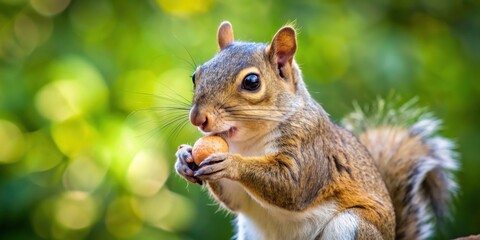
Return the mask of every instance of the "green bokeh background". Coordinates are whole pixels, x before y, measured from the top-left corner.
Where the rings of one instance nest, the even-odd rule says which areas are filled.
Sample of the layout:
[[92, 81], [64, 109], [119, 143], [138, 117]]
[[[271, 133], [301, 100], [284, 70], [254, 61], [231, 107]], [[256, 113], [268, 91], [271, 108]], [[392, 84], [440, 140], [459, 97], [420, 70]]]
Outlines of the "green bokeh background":
[[268, 42], [283, 24], [294, 20], [299, 30], [297, 59], [312, 94], [337, 121], [351, 111], [354, 99], [362, 105], [394, 91], [405, 99], [418, 96], [420, 105], [429, 107], [444, 123], [442, 134], [456, 141], [461, 158], [462, 169], [456, 174], [461, 188], [451, 219], [437, 233], [438, 240], [480, 233], [480, 167], [478, 150], [480, 145], [480, 1], [447, 0], [361, 1], [352, 0], [336, 1], [302, 0], [290, 1], [172, 0], [140, 1], [0, 0], [0, 239], [229, 239], [232, 235], [232, 217], [218, 207], [204, 190], [181, 179], [173, 172], [174, 152], [180, 143], [192, 143], [201, 135], [187, 123], [180, 132], [176, 125], [184, 123], [187, 112], [169, 107], [181, 107], [192, 94], [191, 74], [195, 65], [206, 61], [217, 52], [215, 31], [222, 20], [232, 21], [237, 40]]

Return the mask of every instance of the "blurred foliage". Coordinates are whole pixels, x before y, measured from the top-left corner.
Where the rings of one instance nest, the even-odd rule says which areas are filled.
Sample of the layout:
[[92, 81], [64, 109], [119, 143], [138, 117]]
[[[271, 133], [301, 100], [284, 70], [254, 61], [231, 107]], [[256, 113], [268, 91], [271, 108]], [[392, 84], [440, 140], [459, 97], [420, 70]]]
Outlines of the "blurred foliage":
[[279, 27], [295, 19], [300, 32], [297, 59], [302, 68], [310, 90], [336, 121], [350, 111], [353, 100], [364, 104], [393, 90], [407, 99], [418, 95], [421, 105], [430, 107], [444, 122], [443, 134], [457, 141], [463, 167], [457, 174], [461, 189], [452, 218], [439, 232], [439, 238], [451, 238], [480, 232], [479, 158], [480, 128], [480, 2], [475, 0], [333, 1], [299, 0], [264, 1], [164, 0], [136, 1], [0, 0], [0, 239], [226, 239], [232, 236], [231, 216], [220, 210], [200, 187], [187, 183], [175, 175], [173, 170], [174, 154], [179, 143], [193, 143], [200, 135], [187, 121], [188, 101], [192, 95], [190, 75], [198, 64], [211, 58], [217, 50], [215, 35], [218, 24], [223, 20], [232, 21], [237, 39], [268, 42]]

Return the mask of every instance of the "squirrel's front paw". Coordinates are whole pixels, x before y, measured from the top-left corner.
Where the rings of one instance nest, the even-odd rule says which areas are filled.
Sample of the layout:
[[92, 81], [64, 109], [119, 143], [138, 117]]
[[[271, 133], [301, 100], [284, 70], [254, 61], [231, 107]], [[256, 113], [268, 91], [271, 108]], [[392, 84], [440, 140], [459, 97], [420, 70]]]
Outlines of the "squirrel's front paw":
[[188, 145], [180, 145], [176, 153], [177, 160], [175, 164], [175, 169], [178, 174], [183, 177], [189, 181], [193, 183], [197, 183], [201, 185], [202, 185], [202, 180], [199, 179], [194, 176], [194, 169], [196, 165], [193, 161], [192, 152], [192, 147]]
[[225, 153], [217, 153], [219, 154], [214, 154], [210, 156], [201, 162], [199, 166], [199, 169], [195, 171], [194, 176], [195, 177], [203, 180], [207, 180], [214, 181], [222, 178], [235, 179], [237, 178], [238, 167], [235, 166], [236, 162], [233, 158], [235, 157], [231, 154]]

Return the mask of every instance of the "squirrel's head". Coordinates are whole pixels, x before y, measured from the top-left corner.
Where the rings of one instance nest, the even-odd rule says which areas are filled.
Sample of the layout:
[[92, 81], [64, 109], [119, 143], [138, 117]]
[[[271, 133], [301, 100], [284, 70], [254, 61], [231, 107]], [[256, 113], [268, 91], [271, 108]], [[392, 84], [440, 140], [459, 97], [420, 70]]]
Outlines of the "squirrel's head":
[[281, 28], [275, 35], [270, 44], [243, 42], [234, 41], [232, 25], [228, 22], [223, 22], [219, 27], [217, 36], [219, 51], [215, 57], [197, 68], [192, 77], [194, 85], [194, 94], [190, 117], [191, 123], [199, 128], [204, 133], [221, 135], [231, 142], [246, 140], [255, 136], [261, 136], [285, 120], [303, 100], [303, 96], [307, 94], [302, 81], [300, 71], [294, 60], [294, 56], [297, 46], [295, 29], [289, 26]]

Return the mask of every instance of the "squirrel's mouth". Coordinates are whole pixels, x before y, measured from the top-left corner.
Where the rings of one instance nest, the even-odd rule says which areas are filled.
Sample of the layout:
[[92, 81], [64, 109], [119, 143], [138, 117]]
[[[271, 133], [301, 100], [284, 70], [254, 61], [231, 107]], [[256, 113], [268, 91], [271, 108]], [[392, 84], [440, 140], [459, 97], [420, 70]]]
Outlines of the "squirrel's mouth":
[[235, 127], [230, 127], [229, 129], [221, 132], [214, 133], [213, 135], [219, 136], [224, 138], [226, 139], [230, 139], [234, 137], [238, 129]]

